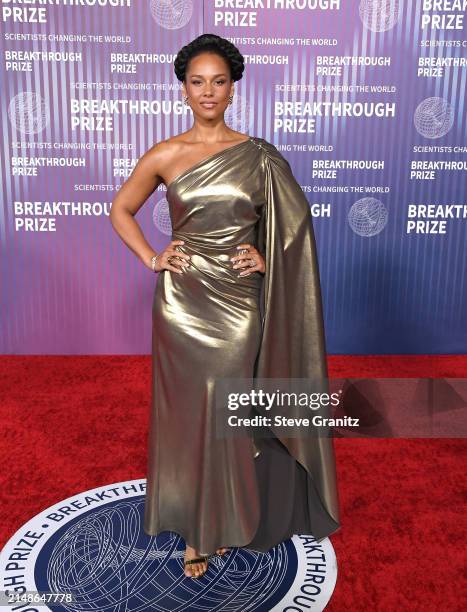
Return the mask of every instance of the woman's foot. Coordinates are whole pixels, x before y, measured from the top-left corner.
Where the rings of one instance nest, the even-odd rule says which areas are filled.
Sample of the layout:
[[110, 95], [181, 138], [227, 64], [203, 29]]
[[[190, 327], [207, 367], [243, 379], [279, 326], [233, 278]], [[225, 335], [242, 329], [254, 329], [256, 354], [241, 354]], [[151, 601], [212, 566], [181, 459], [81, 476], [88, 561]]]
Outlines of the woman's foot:
[[[207, 570], [208, 563], [207, 556], [199, 554], [193, 547], [186, 545], [186, 549], [184, 557], [185, 576], [194, 578], [198, 578], [202, 576]], [[195, 562], [191, 562], [196, 559], [198, 560]]]
[[222, 547], [217, 549], [216, 550], [216, 554], [220, 555], [221, 556], [225, 554], [225, 552], [229, 550], [227, 547]]

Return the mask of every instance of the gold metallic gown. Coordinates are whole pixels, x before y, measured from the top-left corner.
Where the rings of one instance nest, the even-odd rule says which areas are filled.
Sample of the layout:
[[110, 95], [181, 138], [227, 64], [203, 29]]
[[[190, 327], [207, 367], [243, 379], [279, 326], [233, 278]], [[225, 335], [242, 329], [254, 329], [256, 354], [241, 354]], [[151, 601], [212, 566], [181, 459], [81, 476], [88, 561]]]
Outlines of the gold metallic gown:
[[[205, 158], [177, 176], [167, 187], [173, 238], [186, 241], [178, 248], [191, 256], [190, 265], [180, 275], [164, 269], [158, 275], [153, 304], [153, 371], [152, 406], [148, 441], [147, 489], [145, 498], [144, 531], [150, 536], [166, 530], [176, 532], [201, 553], [210, 554], [222, 546], [244, 547], [264, 552], [296, 533], [313, 534], [318, 541], [339, 529], [339, 513], [332, 439], [320, 437], [220, 438], [214, 426], [214, 396], [212, 378], [300, 378], [327, 377], [319, 274], [309, 205], [287, 162], [274, 145], [259, 137], [250, 138]], [[240, 243], [252, 243], [265, 258], [266, 271], [239, 278], [230, 261]]]

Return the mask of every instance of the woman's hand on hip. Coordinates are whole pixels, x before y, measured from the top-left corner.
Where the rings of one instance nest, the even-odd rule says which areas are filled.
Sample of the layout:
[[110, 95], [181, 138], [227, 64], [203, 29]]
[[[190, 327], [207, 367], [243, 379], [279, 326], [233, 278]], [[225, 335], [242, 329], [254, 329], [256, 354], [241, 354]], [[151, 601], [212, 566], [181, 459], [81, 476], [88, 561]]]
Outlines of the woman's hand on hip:
[[164, 269], [182, 274], [185, 268], [189, 265], [190, 256], [177, 249], [177, 245], [181, 245], [185, 242], [181, 240], [173, 240], [165, 249], [158, 254], [154, 271], [159, 272]]
[[233, 263], [233, 269], [245, 268], [239, 274], [239, 276], [247, 276], [254, 272], [265, 273], [265, 260], [255, 247], [247, 243], [236, 246], [240, 253], [229, 260]]

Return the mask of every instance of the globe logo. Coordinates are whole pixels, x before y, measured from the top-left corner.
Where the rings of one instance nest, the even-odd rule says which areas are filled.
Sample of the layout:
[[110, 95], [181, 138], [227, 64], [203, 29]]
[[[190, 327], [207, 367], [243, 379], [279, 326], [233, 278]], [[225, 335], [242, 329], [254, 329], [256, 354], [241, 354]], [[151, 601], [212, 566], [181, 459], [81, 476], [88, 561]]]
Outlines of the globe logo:
[[444, 99], [439, 97], [430, 97], [422, 101], [417, 107], [414, 114], [414, 124], [419, 134], [427, 138], [439, 138], [443, 136], [452, 128], [454, 121], [454, 110], [451, 104]]
[[8, 116], [13, 126], [21, 132], [25, 134], [38, 133], [48, 124], [49, 119], [47, 107], [45, 102], [37, 93], [30, 91], [25, 91], [16, 95], [10, 102], [8, 109]]
[[166, 235], [172, 235], [172, 227], [169, 208], [168, 202], [166, 198], [164, 197], [156, 203], [154, 207], [152, 216], [154, 225], [156, 226], [159, 231]]
[[376, 235], [382, 231], [386, 225], [388, 216], [388, 212], [380, 200], [372, 197], [365, 197], [355, 202], [352, 206], [348, 214], [348, 221], [350, 226], [355, 233], [364, 237], [371, 237]]
[[151, 0], [150, 7], [151, 15], [158, 25], [166, 29], [172, 30], [184, 27], [191, 19], [193, 11], [193, 5], [192, 0]]
[[[0, 574], [4, 585], [10, 584], [8, 576], [13, 570], [13, 561], [20, 545], [24, 547], [29, 533], [34, 535], [34, 544], [21, 563], [21, 569], [15, 564], [14, 577], [28, 591], [43, 593], [63, 593], [68, 599], [53, 604], [53, 612], [93, 610], [100, 612], [165, 612], [169, 611], [278, 612], [295, 605], [294, 598], [299, 598], [307, 610], [322, 611], [331, 597], [336, 581], [337, 571], [334, 551], [328, 538], [318, 543], [311, 535], [296, 535], [274, 547], [266, 553], [233, 547], [223, 556], [211, 555], [206, 575], [197, 580], [184, 576], [183, 564], [185, 541], [176, 533], [166, 530], [151, 538], [143, 531], [144, 501], [146, 481], [142, 479], [112, 484], [78, 494], [45, 510], [22, 526], [7, 543], [0, 555]], [[51, 610], [45, 603], [36, 608], [32, 603], [26, 607], [30, 612]], [[17, 604], [11, 604], [1, 609], [23, 609]], [[319, 572], [313, 580], [312, 571]]]
[[400, 0], [361, 0], [359, 7], [359, 13], [362, 23], [370, 30], [376, 32], [386, 31], [392, 28], [399, 21], [401, 14]]
[[252, 124], [253, 116], [250, 105], [243, 96], [237, 94], [233, 96], [232, 104], [227, 106], [224, 116], [226, 124], [233, 129], [239, 131], [247, 132]]

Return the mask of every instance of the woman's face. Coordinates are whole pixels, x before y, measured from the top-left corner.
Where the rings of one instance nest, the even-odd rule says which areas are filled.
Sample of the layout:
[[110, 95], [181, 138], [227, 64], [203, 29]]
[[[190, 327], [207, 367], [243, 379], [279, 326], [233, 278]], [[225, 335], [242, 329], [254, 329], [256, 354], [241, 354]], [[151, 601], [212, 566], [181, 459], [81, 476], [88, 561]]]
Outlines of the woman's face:
[[183, 96], [188, 96], [188, 103], [191, 107], [194, 115], [207, 120], [222, 116], [229, 103], [229, 96], [234, 94], [234, 86], [231, 80], [229, 67], [226, 61], [220, 56], [214, 53], [205, 52], [191, 59], [187, 68], [185, 81], [182, 85]]

